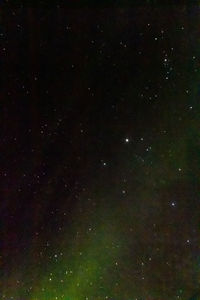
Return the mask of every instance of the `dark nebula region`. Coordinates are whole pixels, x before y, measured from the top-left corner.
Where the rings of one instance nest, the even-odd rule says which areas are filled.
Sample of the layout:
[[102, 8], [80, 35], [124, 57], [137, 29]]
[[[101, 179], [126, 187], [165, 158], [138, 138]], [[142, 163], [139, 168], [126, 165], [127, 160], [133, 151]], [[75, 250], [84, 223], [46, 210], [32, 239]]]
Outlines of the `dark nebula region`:
[[144, 1], [143, 5], [68, 8], [60, 5], [48, 7], [14, 6], [2, 5], [0, 12], [0, 64], [1, 68], [0, 117], [0, 300], [7, 300], [179, 300], [199, 299], [200, 268], [200, 5], [152, 5]]

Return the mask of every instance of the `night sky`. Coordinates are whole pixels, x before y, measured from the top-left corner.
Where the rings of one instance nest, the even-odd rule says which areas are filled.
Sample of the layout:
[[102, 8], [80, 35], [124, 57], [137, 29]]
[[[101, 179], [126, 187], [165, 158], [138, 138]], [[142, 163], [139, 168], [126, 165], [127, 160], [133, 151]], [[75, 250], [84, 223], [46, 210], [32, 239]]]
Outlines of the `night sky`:
[[200, 7], [189, 5], [144, 5], [68, 8], [62, 6], [42, 7], [3, 7], [0, 11], [0, 64], [1, 70], [0, 101], [0, 300], [179, 300], [197, 299], [200, 287]]

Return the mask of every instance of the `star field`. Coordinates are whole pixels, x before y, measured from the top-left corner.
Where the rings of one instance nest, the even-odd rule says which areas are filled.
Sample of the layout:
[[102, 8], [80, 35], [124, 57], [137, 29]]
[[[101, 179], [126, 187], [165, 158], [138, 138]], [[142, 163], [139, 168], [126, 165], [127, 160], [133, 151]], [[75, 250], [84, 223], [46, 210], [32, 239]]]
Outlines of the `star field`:
[[164, 6], [145, 4], [132, 6], [117, 6], [101, 8], [69, 8], [58, 6], [48, 8], [19, 6], [2, 9], [0, 13], [0, 48], [1, 62], [0, 143], [1, 166], [0, 171], [0, 299], [5, 300], [166, 300], [195, 300], [199, 299], [200, 257], [200, 116], [199, 86], [200, 74], [200, 10], [198, 5], [169, 5]]

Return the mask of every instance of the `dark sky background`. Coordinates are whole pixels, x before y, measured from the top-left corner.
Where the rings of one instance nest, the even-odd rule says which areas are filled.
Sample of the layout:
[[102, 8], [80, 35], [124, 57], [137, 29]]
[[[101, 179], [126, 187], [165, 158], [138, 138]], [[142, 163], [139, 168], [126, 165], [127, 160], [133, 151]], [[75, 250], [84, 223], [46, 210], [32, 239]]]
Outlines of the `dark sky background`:
[[162, 6], [141, 5], [72, 9], [60, 6], [48, 8], [15, 7], [1, 8], [0, 45], [1, 69], [0, 114], [0, 299], [31, 300], [161, 300], [176, 299], [185, 300], [198, 293], [200, 280], [200, 132], [200, 80], [200, 9], [196, 6]]

